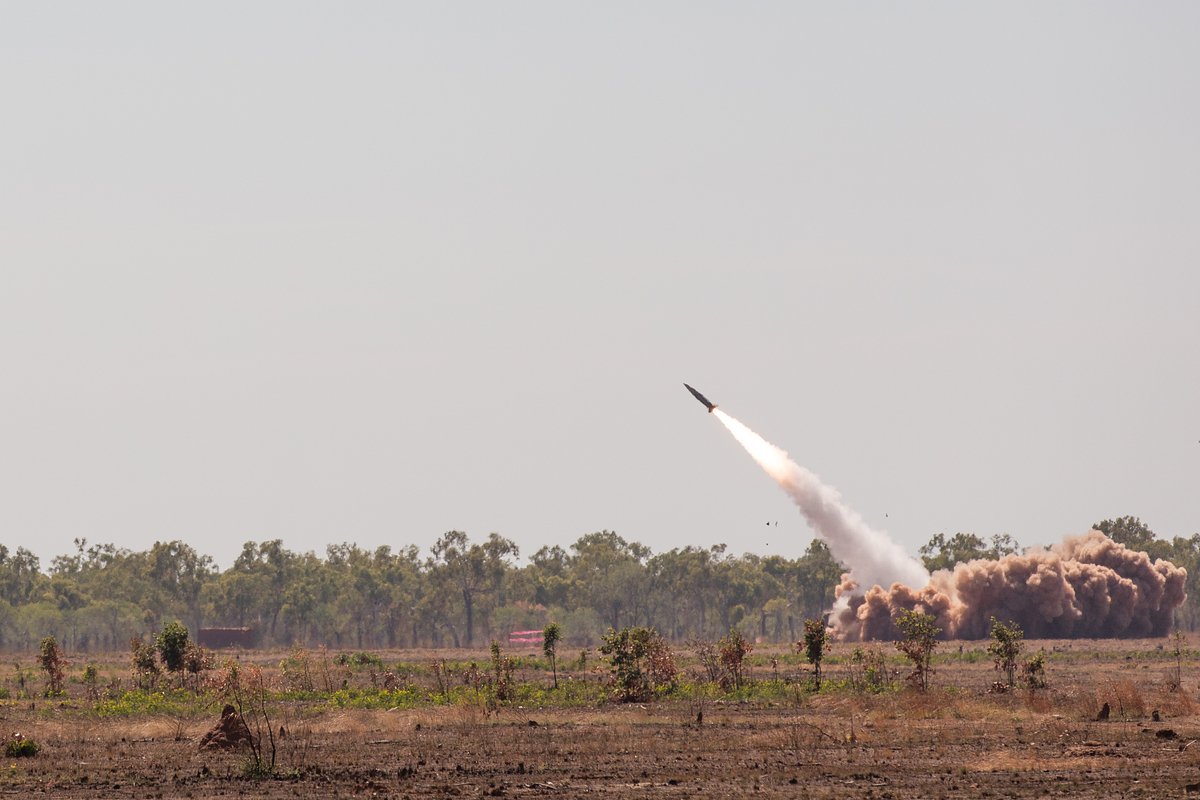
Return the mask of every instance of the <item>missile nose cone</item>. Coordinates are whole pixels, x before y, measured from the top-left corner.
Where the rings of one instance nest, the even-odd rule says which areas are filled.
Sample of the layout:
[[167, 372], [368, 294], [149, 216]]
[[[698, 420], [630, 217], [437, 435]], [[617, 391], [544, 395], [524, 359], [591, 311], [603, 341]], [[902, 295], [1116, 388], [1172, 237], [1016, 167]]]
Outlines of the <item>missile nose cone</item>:
[[705, 406], [710, 413], [716, 408], [716, 405], [707, 400], [701, 393], [689, 385], [684, 383], [685, 388], [700, 402]]

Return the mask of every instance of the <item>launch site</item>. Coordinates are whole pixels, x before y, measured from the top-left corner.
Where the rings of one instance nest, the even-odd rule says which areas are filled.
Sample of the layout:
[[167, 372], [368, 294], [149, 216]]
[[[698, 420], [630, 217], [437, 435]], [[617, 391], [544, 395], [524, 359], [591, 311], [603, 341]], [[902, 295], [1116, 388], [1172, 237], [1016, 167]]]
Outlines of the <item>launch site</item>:
[[25, 2], [0, 2], [0, 334], [5, 345], [0, 404], [0, 798], [864, 798], [1200, 798], [1200, 101], [1200, 3], [1050, 3], [554, 2]]

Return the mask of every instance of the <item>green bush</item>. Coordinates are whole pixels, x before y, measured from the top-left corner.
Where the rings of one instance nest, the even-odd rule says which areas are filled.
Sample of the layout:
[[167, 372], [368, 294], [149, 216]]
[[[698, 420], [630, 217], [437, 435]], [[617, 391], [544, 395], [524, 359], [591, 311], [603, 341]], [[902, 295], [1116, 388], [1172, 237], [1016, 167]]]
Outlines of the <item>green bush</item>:
[[14, 733], [7, 741], [5, 747], [5, 756], [9, 758], [32, 757], [36, 755], [40, 750], [40, 746], [33, 740], [25, 737], [18, 733]]
[[933, 652], [937, 645], [937, 639], [942, 630], [937, 627], [935, 616], [911, 610], [900, 610], [896, 616], [895, 623], [903, 637], [895, 643], [896, 648], [910, 660], [914, 667], [913, 672], [908, 676], [908, 680], [913, 687], [923, 692], [928, 690], [932, 669], [931, 665]]
[[819, 691], [821, 687], [821, 668], [825, 653], [830, 643], [830, 639], [827, 629], [823, 620], [815, 619], [805, 619], [804, 624], [804, 637], [800, 647], [809, 663], [813, 665], [813, 681], [814, 689]]
[[654, 629], [642, 627], [625, 628], [619, 631], [610, 628], [603, 638], [603, 643], [599, 649], [609, 660], [612, 679], [613, 693], [616, 699], [626, 702], [639, 702], [648, 700], [657, 693], [669, 691], [677, 682], [678, 672], [672, 652], [663, 637]]
[[1006, 623], [998, 620], [993, 616], [991, 620], [991, 641], [986, 650], [993, 660], [995, 670], [1004, 675], [1005, 680], [1002, 684], [1006, 689], [1015, 686], [1018, 663], [1023, 647], [1023, 630], [1014, 622]]
[[169, 672], [177, 673], [183, 670], [189, 642], [189, 631], [181, 622], [176, 621], [165, 625], [156, 639], [155, 646], [162, 661]]

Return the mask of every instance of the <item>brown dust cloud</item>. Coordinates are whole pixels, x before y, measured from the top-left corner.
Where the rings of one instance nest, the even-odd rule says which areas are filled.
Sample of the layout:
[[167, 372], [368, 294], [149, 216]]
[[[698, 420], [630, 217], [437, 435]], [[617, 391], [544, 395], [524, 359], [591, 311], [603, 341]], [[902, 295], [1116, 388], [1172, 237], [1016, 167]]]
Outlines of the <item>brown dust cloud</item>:
[[1017, 623], [1029, 638], [1123, 638], [1164, 636], [1171, 630], [1174, 610], [1184, 602], [1187, 571], [1169, 562], [1127, 548], [1095, 530], [1066, 538], [1062, 543], [996, 559], [974, 560], [930, 575], [921, 563], [903, 551], [884, 531], [873, 529], [841, 499], [840, 493], [740, 422], [717, 408], [714, 414], [745, 449], [794, 501], [813, 530], [828, 546], [833, 557], [849, 568], [838, 587], [829, 623], [836, 638], [849, 641], [897, 638], [894, 617], [899, 610], [914, 610], [933, 615], [946, 638], [977, 639], [988, 637], [991, 619]]

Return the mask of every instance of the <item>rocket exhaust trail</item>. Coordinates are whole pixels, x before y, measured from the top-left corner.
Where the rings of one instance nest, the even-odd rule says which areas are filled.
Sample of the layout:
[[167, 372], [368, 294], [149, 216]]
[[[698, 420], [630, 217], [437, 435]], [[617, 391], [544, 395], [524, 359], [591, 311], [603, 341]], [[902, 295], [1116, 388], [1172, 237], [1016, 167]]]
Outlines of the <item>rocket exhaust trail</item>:
[[992, 617], [1015, 622], [1032, 638], [1165, 636], [1170, 632], [1176, 610], [1186, 599], [1187, 570], [1123, 546], [1094, 530], [1048, 549], [1031, 548], [1023, 554], [975, 560], [929, 575], [920, 563], [903, 552], [885, 532], [871, 529], [858, 514], [845, 505], [837, 491], [791, 460], [787, 454], [714, 406], [711, 410], [746, 450], [795, 502], [808, 522], [837, 560], [851, 568], [838, 587], [831, 622], [836, 637], [843, 640], [891, 639], [899, 635], [893, 622], [899, 610], [917, 610], [933, 615], [946, 638], [986, 638]]
[[837, 490], [823, 483], [818, 476], [797, 464], [781, 449], [771, 444], [740, 422], [715, 407], [712, 412], [751, 456], [780, 486], [792, 499], [815, 532], [828, 546], [833, 557], [850, 568], [850, 577], [863, 591], [875, 585], [889, 588], [894, 582], [921, 588], [928, 583], [929, 575], [922, 565], [903, 551], [886, 533], [870, 528], [859, 514], [845, 504]]

